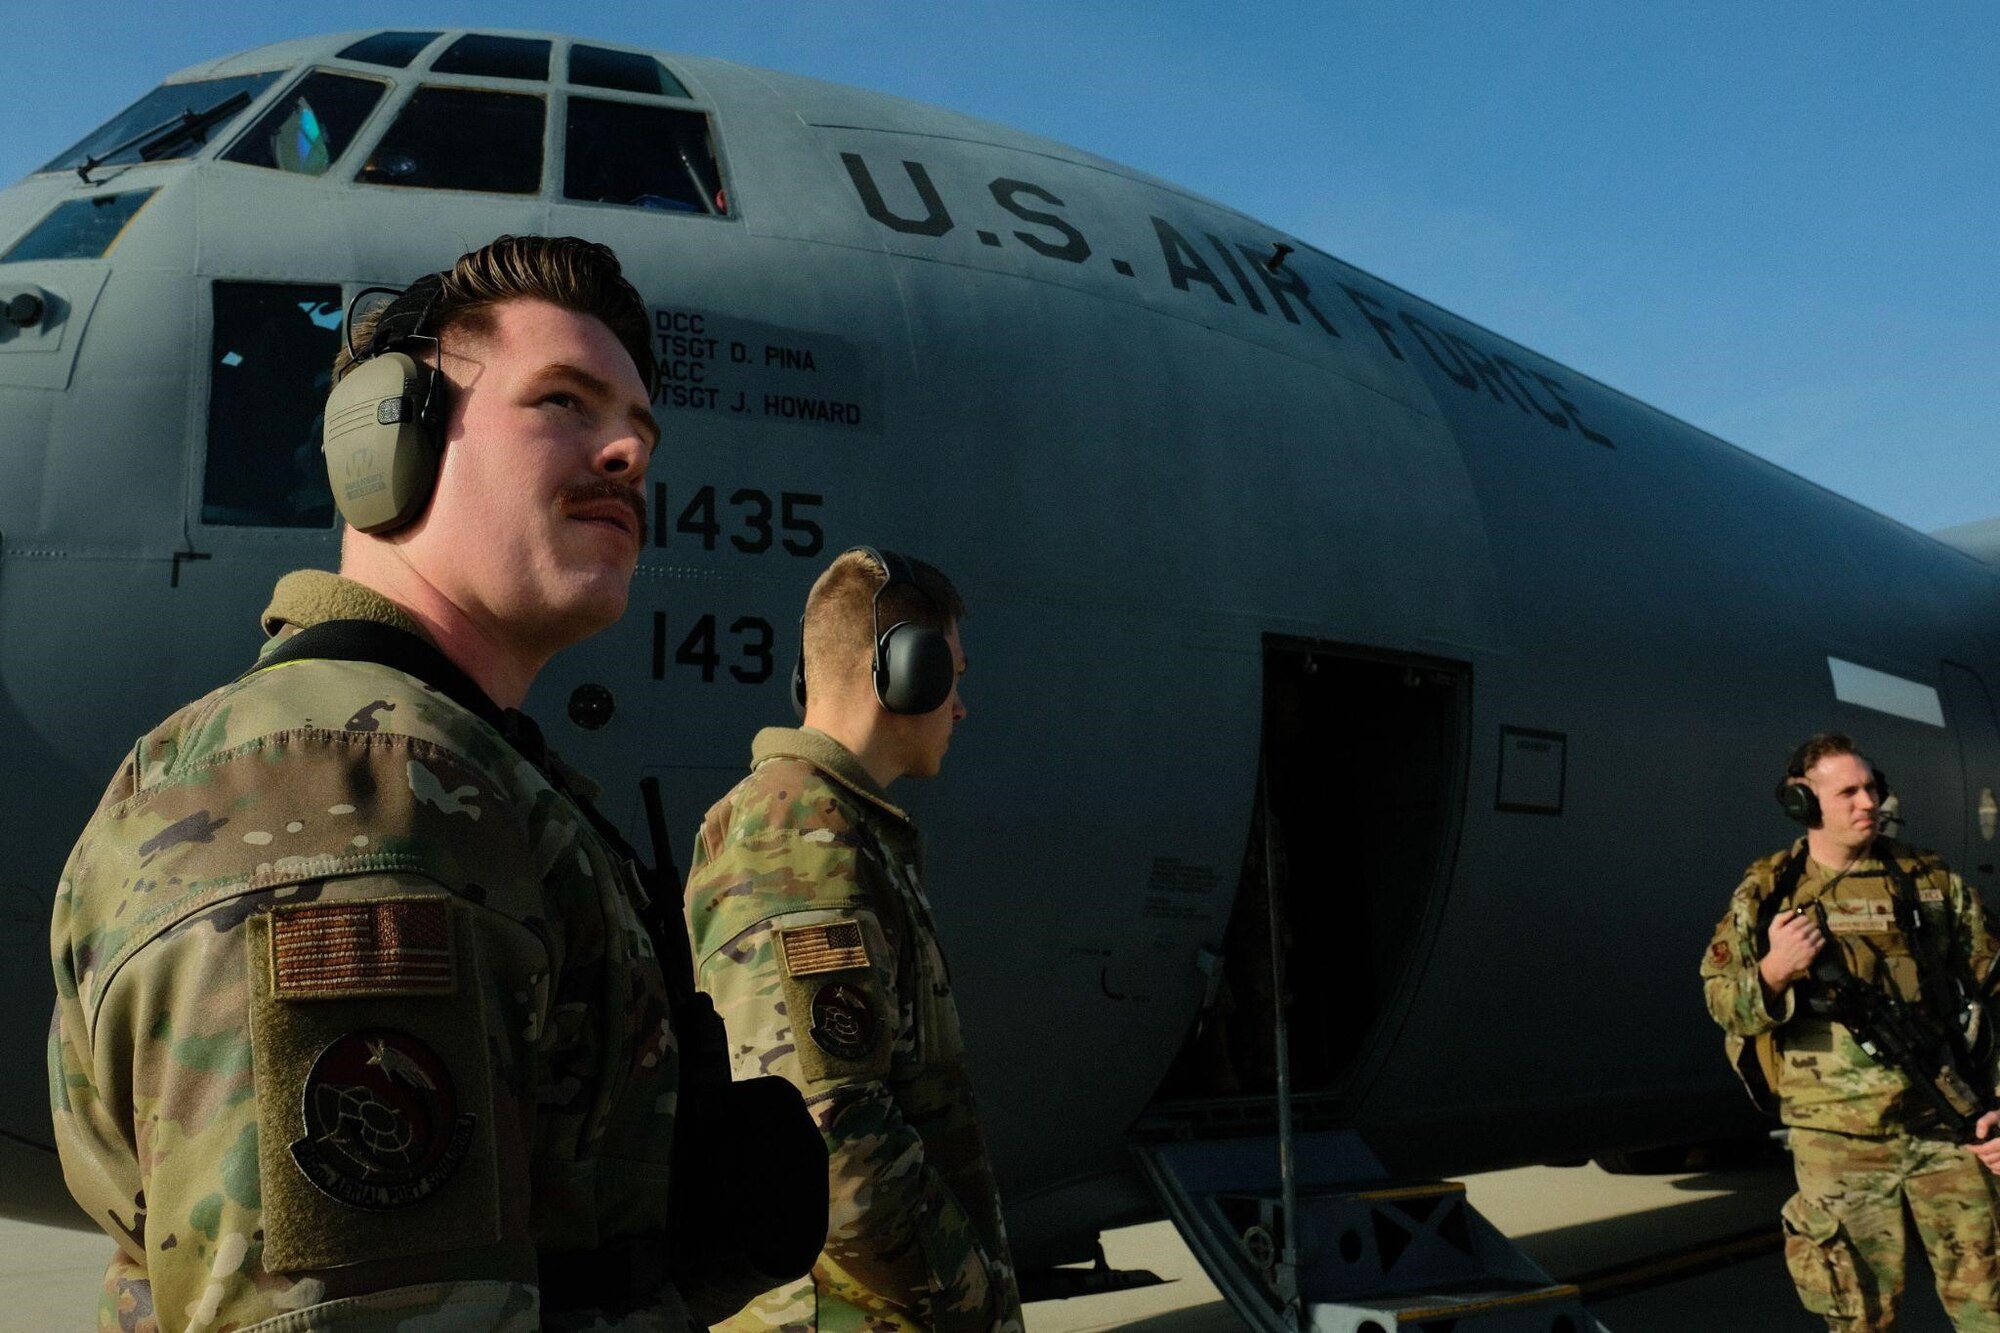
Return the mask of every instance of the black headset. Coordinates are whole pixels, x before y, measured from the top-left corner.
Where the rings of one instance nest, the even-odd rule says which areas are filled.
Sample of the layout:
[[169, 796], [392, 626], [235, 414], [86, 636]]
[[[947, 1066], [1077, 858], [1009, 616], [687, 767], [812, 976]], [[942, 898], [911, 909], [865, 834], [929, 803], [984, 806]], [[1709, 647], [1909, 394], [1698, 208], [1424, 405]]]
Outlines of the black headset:
[[[1787, 763], [1784, 777], [1777, 786], [1774, 794], [1787, 817], [1809, 829], [1820, 828], [1823, 821], [1823, 812], [1817, 795], [1805, 781], [1804, 754], [1812, 741], [1808, 740], [1795, 748]], [[1856, 752], [1857, 756], [1870, 765], [1873, 780], [1871, 784], [1879, 805], [1889, 798], [1890, 788], [1886, 773], [1865, 756]]]
[[[936, 608], [936, 601], [917, 579], [908, 562], [895, 552], [864, 546], [849, 549], [872, 558], [884, 570], [884, 580], [871, 601], [871, 627], [874, 638], [872, 677], [876, 698], [884, 709], [898, 715], [923, 715], [934, 711], [948, 701], [954, 688], [957, 666], [950, 644], [942, 631], [902, 620], [882, 630], [879, 604], [891, 587], [911, 587]], [[806, 713], [806, 694], [804, 651], [804, 618], [802, 614], [800, 651], [793, 668], [791, 689], [794, 708], [802, 719]]]
[[[347, 312], [349, 367], [329, 394], [323, 417], [323, 451], [334, 501], [344, 520], [363, 533], [384, 533], [405, 525], [420, 515], [434, 488], [442, 446], [442, 426], [445, 415], [444, 377], [436, 366], [423, 363], [406, 350], [416, 343], [438, 344], [428, 324], [447, 273], [426, 276], [399, 293], [389, 288], [368, 288], [357, 294]], [[351, 342], [354, 308], [364, 297], [385, 292], [394, 297], [378, 315], [366, 347], [357, 350]]]

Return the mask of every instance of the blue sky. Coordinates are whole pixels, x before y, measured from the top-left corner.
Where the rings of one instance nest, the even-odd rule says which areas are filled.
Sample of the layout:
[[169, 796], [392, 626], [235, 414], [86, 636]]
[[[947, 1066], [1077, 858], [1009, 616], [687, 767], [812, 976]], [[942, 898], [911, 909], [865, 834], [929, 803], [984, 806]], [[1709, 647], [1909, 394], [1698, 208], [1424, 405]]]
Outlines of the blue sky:
[[1900, 520], [1925, 529], [2000, 515], [2000, 270], [1994, 230], [2000, 178], [2000, 6], [1989, 4], [1731, 3], [1181, 3], [739, 0], [735, 3], [349, 3], [338, 6], [166, 6], [129, 0], [0, 0], [0, 49], [11, 54], [7, 96], [0, 100], [0, 182], [16, 180], [173, 71], [198, 60], [313, 31], [391, 26], [544, 28], [803, 73], [937, 103], [1073, 143], [1216, 198]]

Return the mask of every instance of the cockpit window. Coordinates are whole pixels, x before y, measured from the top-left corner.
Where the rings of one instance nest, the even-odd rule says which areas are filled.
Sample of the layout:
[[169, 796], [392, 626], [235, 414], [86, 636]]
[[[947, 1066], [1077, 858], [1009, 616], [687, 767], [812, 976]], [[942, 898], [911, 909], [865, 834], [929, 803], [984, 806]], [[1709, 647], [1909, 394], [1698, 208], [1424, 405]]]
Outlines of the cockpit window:
[[569, 199], [684, 212], [724, 214], [728, 213], [706, 115], [670, 107], [571, 97], [568, 102], [564, 194]]
[[169, 160], [190, 156], [213, 138], [278, 77], [280, 72], [275, 71], [159, 86], [42, 168], [43, 172], [83, 168], [85, 173], [100, 166]]
[[374, 80], [318, 70], [307, 77], [290, 94], [278, 100], [225, 155], [226, 160], [313, 176], [323, 175], [346, 148], [386, 90], [386, 85]]
[[1, 257], [0, 263], [71, 259], [96, 259], [107, 253], [136, 213], [156, 191], [151, 189], [65, 201]]
[[214, 286], [207, 453], [201, 515], [205, 525], [326, 528], [333, 524], [333, 504], [321, 450], [321, 411], [327, 394], [342, 321], [341, 291], [337, 286], [218, 282]]
[[536, 194], [541, 186], [544, 102], [539, 96], [453, 88], [424, 87], [415, 92], [357, 177], [360, 181], [382, 185], [522, 194]]
[[547, 80], [551, 42], [547, 40], [468, 34], [452, 44], [433, 63], [432, 72], [543, 81]]
[[416, 55], [442, 34], [437, 31], [422, 32], [393, 31], [375, 34], [354, 43], [338, 52], [338, 58], [392, 68], [407, 68]]
[[569, 60], [569, 81], [574, 84], [644, 94], [662, 94], [685, 99], [691, 97], [683, 84], [656, 59], [644, 54], [618, 51], [579, 44], [572, 47]]

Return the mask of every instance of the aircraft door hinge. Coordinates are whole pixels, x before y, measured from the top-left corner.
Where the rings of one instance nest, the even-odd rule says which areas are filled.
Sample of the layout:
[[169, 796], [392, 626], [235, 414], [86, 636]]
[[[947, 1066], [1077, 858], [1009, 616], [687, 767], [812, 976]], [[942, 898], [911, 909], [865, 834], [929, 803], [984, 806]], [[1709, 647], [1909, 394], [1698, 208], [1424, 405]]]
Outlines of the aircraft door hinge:
[[199, 552], [189, 549], [174, 552], [171, 559], [170, 586], [176, 588], [180, 585], [181, 566], [187, 562], [212, 560], [212, 553]]
[[1225, 959], [1223, 954], [1211, 946], [1204, 945], [1198, 950], [1195, 961], [1196, 969], [1206, 978], [1200, 1012], [1208, 1012], [1217, 1005], [1226, 976]]

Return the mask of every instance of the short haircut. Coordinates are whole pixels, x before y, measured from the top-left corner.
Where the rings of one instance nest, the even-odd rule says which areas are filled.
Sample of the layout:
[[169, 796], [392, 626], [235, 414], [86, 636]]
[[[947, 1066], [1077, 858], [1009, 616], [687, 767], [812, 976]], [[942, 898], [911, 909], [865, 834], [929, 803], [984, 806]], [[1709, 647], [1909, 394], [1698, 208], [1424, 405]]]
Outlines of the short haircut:
[[1873, 764], [1847, 735], [1836, 732], [1820, 732], [1810, 737], [1795, 748], [1787, 765], [1786, 776], [1790, 779], [1804, 779], [1814, 766], [1827, 757], [1842, 755], [1852, 755], [1868, 764], [1873, 772]]
[[576, 237], [504, 236], [460, 257], [449, 270], [419, 280], [401, 296], [371, 310], [355, 321], [333, 363], [336, 383], [356, 362], [351, 349], [366, 351], [379, 325], [387, 318], [408, 329], [392, 328], [397, 336], [405, 337], [421, 323], [424, 336], [440, 336], [453, 329], [482, 338], [495, 328], [494, 306], [517, 299], [537, 299], [602, 321], [628, 353], [650, 393], [656, 385], [651, 323], [645, 302], [623, 273], [616, 255], [606, 246]]
[[[844, 697], [852, 688], [869, 688], [875, 644], [871, 606], [888, 579], [884, 567], [864, 551], [855, 548], [836, 558], [814, 583], [807, 598], [803, 622], [803, 645], [808, 698]], [[967, 614], [961, 595], [946, 575], [926, 562], [903, 555], [915, 585], [899, 584], [882, 595], [879, 612], [882, 631], [904, 621], [942, 632]]]

